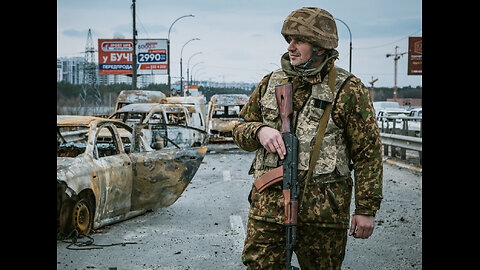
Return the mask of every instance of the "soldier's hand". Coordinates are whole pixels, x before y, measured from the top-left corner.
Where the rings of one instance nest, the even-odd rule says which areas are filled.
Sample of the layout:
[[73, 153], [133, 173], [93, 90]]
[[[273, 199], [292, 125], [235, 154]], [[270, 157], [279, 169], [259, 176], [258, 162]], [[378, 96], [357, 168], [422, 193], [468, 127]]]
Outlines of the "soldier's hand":
[[354, 215], [351, 221], [351, 225], [349, 235], [352, 236], [352, 235], [356, 238], [366, 239], [370, 237], [372, 235], [374, 228], [374, 216], [358, 215]]
[[285, 155], [286, 155], [286, 150], [284, 142], [281, 133], [277, 130], [273, 128], [266, 126], [264, 126], [259, 129], [257, 133], [257, 138], [258, 138], [260, 142], [267, 151], [271, 153], [278, 153], [279, 157], [283, 160]]

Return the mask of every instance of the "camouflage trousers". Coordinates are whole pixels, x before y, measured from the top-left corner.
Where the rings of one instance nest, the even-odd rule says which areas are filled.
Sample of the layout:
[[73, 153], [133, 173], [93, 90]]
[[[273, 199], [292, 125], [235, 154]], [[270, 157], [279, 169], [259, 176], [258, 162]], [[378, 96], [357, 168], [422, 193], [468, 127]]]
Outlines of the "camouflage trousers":
[[[296, 255], [300, 266], [302, 270], [308, 269], [323, 270], [340, 270], [345, 254], [345, 250], [347, 239], [347, 229], [328, 228], [306, 225], [297, 226], [297, 237], [294, 251]], [[269, 222], [261, 221], [249, 218], [247, 226], [247, 233], [242, 259], [244, 265], [248, 266], [247, 269], [285, 269], [285, 229], [284, 225]]]
[[[307, 189], [304, 200], [302, 212], [298, 214], [297, 236], [294, 250], [299, 262], [301, 269], [311, 269], [340, 270], [344, 258], [347, 239], [347, 230], [349, 223], [349, 214], [352, 185], [352, 179], [338, 176], [333, 174], [319, 179], [313, 179]], [[251, 203], [247, 227], [247, 231], [242, 258], [243, 264], [250, 269], [285, 269], [285, 243], [284, 206], [281, 181], [260, 193], [253, 187], [249, 198]], [[303, 181], [299, 181], [300, 195], [303, 188]]]

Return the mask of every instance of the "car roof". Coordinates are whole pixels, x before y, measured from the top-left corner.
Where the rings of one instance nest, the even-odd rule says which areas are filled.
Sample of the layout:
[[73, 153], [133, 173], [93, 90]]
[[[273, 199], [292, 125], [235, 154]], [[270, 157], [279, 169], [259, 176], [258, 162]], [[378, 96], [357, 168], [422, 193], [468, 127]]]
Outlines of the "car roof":
[[125, 112], [147, 112], [155, 106], [159, 105], [159, 103], [131, 103], [133, 104], [126, 105], [119, 109], [116, 113]]
[[69, 115], [57, 115], [57, 126], [83, 126], [88, 127], [93, 121], [98, 120], [102, 121], [119, 123], [123, 124], [121, 121], [99, 117], [91, 116]]

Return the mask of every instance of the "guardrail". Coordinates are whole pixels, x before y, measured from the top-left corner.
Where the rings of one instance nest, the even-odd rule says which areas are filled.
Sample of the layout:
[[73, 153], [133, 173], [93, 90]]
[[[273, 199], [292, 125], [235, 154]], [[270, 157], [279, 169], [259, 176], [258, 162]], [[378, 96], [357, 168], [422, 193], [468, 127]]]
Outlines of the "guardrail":
[[[376, 119], [379, 121], [379, 126], [382, 143], [384, 147], [384, 155], [396, 156], [399, 151], [401, 160], [406, 160], [406, 150], [418, 151], [420, 164], [422, 164], [422, 117], [398, 116], [381, 116]], [[388, 151], [390, 147], [391, 151]]]

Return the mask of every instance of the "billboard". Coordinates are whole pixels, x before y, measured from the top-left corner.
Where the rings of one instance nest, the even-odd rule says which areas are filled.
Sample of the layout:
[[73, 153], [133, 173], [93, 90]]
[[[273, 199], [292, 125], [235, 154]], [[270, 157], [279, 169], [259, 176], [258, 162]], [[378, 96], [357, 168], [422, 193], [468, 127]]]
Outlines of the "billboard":
[[167, 39], [138, 39], [136, 48], [137, 58], [137, 74], [154, 75], [167, 75], [168, 64], [167, 61]]
[[422, 37], [409, 37], [408, 63], [408, 75], [422, 75]]
[[98, 53], [99, 73], [100, 75], [113, 74], [132, 74], [132, 64], [133, 44], [133, 40], [129, 39], [98, 39]]
[[[98, 39], [98, 52], [99, 74], [103, 75], [108, 74], [132, 74], [132, 65], [133, 43], [133, 39]], [[167, 39], [138, 39], [136, 47], [137, 61], [137, 75], [167, 75], [168, 64], [167, 61]]]

